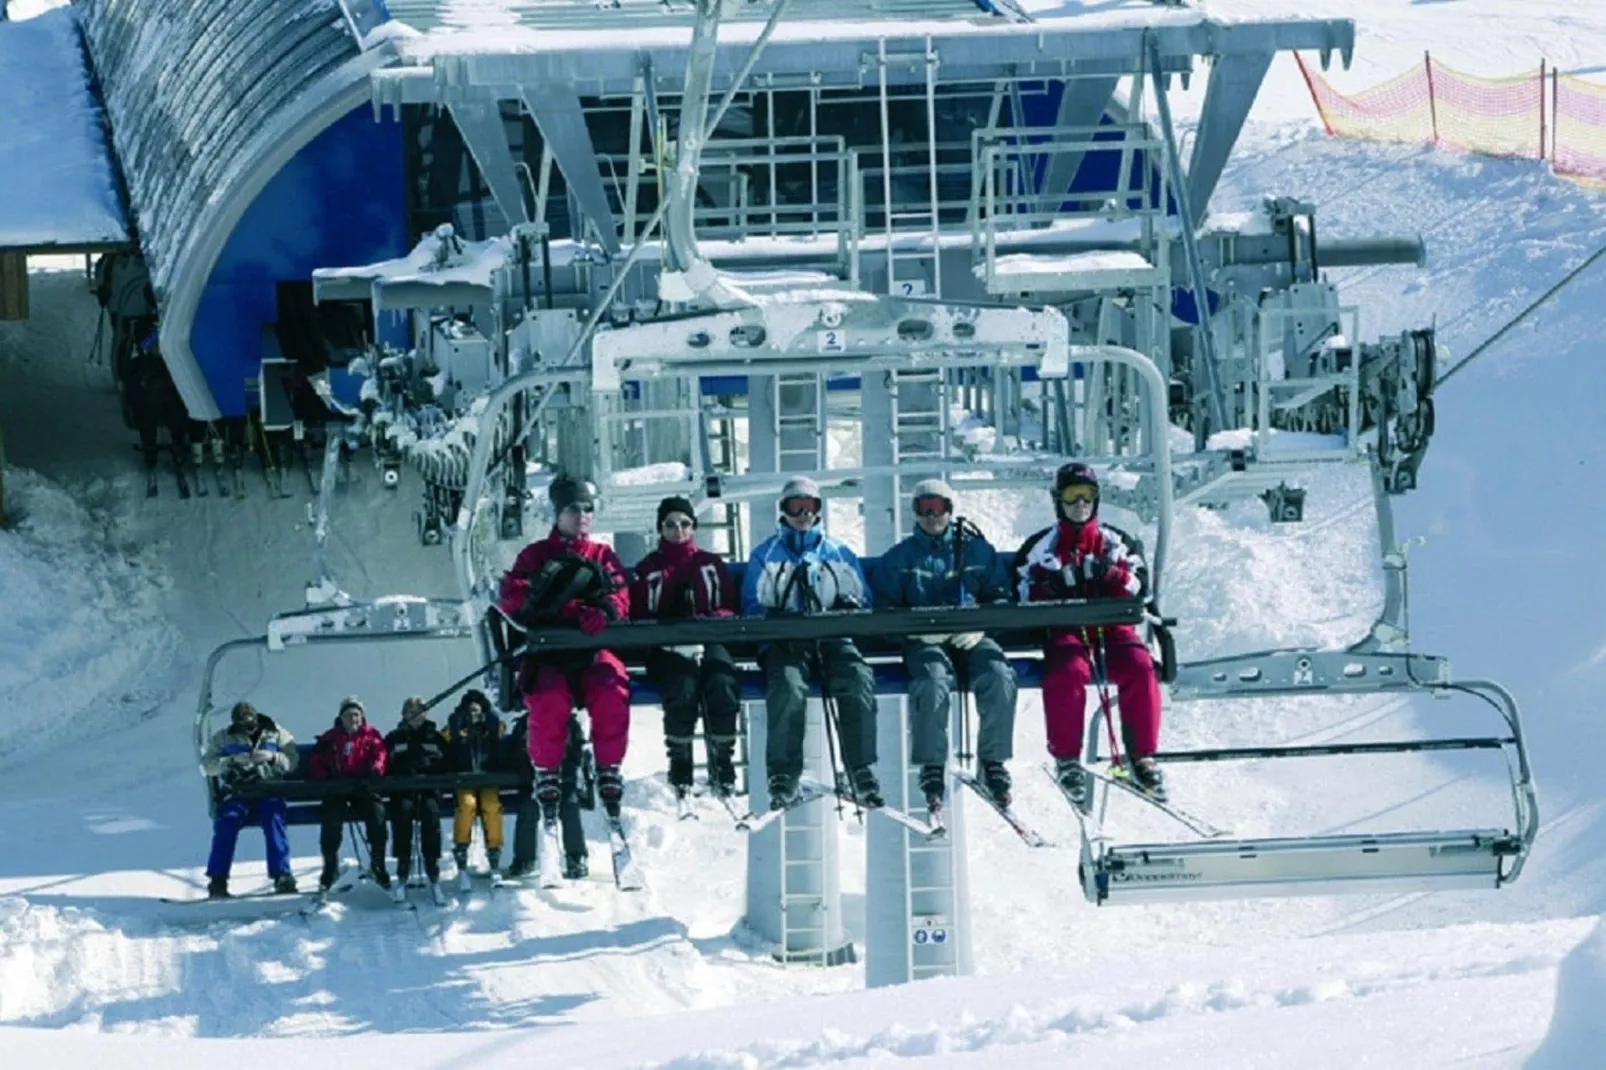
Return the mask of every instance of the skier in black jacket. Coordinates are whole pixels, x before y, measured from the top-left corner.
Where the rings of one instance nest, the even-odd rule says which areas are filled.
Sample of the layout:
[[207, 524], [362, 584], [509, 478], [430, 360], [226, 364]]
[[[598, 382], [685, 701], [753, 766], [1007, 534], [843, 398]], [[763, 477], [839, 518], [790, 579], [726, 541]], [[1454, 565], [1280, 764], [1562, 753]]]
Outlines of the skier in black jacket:
[[[403, 900], [412, 860], [414, 822], [421, 824], [421, 848], [424, 872], [437, 902], [445, 898], [439, 887], [439, 863], [442, 852], [441, 815], [438, 792], [432, 791], [394, 793], [389, 801], [397, 879], [392, 889], [393, 898]], [[424, 699], [414, 695], [404, 701], [399, 726], [385, 737], [388, 776], [414, 776], [440, 773], [446, 770], [446, 741], [435, 723], [427, 717]]]

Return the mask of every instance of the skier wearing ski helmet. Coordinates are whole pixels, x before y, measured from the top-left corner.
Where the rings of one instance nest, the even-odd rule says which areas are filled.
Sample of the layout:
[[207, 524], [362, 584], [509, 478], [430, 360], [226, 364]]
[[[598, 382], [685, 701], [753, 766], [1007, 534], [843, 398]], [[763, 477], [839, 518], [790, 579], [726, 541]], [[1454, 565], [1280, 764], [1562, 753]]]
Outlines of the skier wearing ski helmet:
[[[1045, 651], [1042, 691], [1049, 751], [1056, 763], [1056, 776], [1065, 793], [1080, 805], [1087, 801], [1091, 787], [1087, 771], [1080, 763], [1085, 725], [1086, 691], [1102, 661], [1103, 678], [1117, 688], [1122, 728], [1135, 785], [1163, 800], [1165, 792], [1163, 777], [1153, 757], [1158, 748], [1161, 705], [1158, 680], [1150, 653], [1134, 626], [1115, 626], [1052, 630]], [[1019, 601], [1028, 602], [1083, 598], [1146, 598], [1148, 575], [1139, 540], [1097, 518], [1101, 489], [1097, 472], [1084, 462], [1063, 464], [1056, 474], [1052, 495], [1058, 523], [1030, 537], [1017, 553], [1014, 564]]]
[[[848, 775], [848, 788], [860, 806], [874, 809], [885, 804], [873, 767], [877, 755], [873, 673], [851, 639], [831, 638], [817, 641], [777, 642], [762, 648], [759, 661], [765, 677], [768, 732], [765, 757], [771, 809], [783, 809], [796, 800], [802, 771], [806, 702], [811, 678], [818, 670], [824, 678], [816, 681], [835, 703], [839, 719], [843, 761]], [[780, 514], [777, 531], [752, 550], [742, 581], [742, 605], [745, 616], [804, 614], [871, 608], [871, 596], [859, 560], [847, 546], [818, 530], [823, 502], [817, 482], [797, 476], [784, 485], [777, 503]]]
[[[1011, 780], [1004, 763], [1011, 757], [1017, 689], [1016, 676], [1001, 646], [979, 632], [910, 636], [905, 641], [904, 662], [908, 674], [910, 759], [919, 769], [920, 786], [930, 808], [938, 809], [945, 799], [950, 696], [957, 685], [955, 663], [963, 664], [967, 683], [977, 700], [979, 724], [977, 747], [982, 783], [1002, 807], [1011, 804]], [[945, 481], [933, 478], [916, 483], [911, 496], [917, 530], [882, 555], [870, 577], [876, 603], [880, 608], [914, 608], [984, 604], [1011, 601], [1008, 563], [969, 520], [954, 516], [954, 491]]]
[[[629, 591], [626, 570], [613, 548], [590, 537], [596, 506], [596, 489], [590, 482], [560, 475], [547, 489], [557, 520], [547, 536], [526, 546], [502, 581], [499, 602], [500, 611], [525, 628], [571, 625], [590, 637], [600, 634], [609, 623], [629, 618]], [[620, 768], [628, 746], [629, 710], [628, 675], [617, 654], [605, 650], [532, 654], [526, 658], [519, 681], [528, 717], [529, 751], [534, 772], [534, 791], [544, 816], [556, 816], [562, 793], [561, 772], [575, 698], [579, 698], [590, 714], [593, 746], [597, 766], [597, 791], [609, 815], [618, 815], [624, 784]]]
[[217, 809], [207, 868], [209, 898], [227, 898], [230, 872], [241, 827], [248, 820], [261, 824], [266, 843], [268, 872], [276, 893], [289, 894], [297, 891], [290, 864], [286, 801], [281, 797], [240, 798], [229, 793], [243, 784], [283, 778], [295, 769], [298, 755], [292, 735], [245, 700], [232, 707], [229, 726], [211, 736], [201, 764], [206, 775], [218, 779], [223, 798]]
[[[727, 797], [735, 791], [734, 750], [740, 706], [740, 673], [724, 644], [709, 644], [655, 648], [646, 652], [646, 674], [662, 697], [669, 783], [681, 799], [689, 795], [693, 785], [693, 739], [698, 719], [703, 719], [710, 791]], [[659, 545], [637, 564], [630, 599], [632, 619], [665, 621], [734, 616], [738, 596], [723, 558], [696, 545], [696, 514], [689, 500], [676, 496], [663, 499], [657, 509]]]

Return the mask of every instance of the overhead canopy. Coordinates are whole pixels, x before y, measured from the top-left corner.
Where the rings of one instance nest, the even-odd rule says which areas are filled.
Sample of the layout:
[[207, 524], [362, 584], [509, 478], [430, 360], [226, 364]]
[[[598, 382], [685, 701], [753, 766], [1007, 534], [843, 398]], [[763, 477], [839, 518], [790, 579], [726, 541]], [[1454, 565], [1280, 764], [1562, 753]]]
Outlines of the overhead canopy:
[[0, 21], [0, 189], [0, 251], [40, 253], [90, 250], [125, 245], [129, 240], [129, 230], [99, 105], [91, 91], [89, 73], [80, 39], [77, 9], [64, 6], [24, 21]]

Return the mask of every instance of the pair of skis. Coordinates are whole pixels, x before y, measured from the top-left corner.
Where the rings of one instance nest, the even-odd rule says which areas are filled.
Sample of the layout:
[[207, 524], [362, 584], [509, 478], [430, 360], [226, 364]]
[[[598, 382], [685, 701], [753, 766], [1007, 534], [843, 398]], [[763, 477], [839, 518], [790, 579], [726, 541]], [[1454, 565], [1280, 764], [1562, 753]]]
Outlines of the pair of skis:
[[[605, 817], [608, 831], [610, 855], [615, 885], [621, 891], [640, 891], [644, 886], [644, 881], [638, 865], [634, 859], [621, 817], [617, 812], [606, 812]], [[539, 888], [548, 890], [562, 887], [566, 883], [561, 867], [562, 849], [557, 814], [542, 814], [539, 857]]]
[[[736, 830], [752, 834], [762, 830], [797, 808], [822, 799], [835, 797], [902, 825], [917, 835], [927, 839], [939, 839], [947, 833], [939, 809], [927, 809], [927, 821], [894, 807], [863, 807], [848, 788], [839, 789], [810, 779], [800, 781], [796, 793], [782, 807], [769, 809], [761, 813], [751, 811], [736, 817]], [[736, 807], [732, 804], [726, 807], [734, 815]]]
[[[1117, 766], [1115, 774], [1084, 767], [1084, 774], [1092, 781], [1124, 792], [1152, 807], [1189, 830], [1206, 839], [1222, 838], [1230, 834], [1228, 830], [1219, 827], [1167, 800], [1163, 800], [1134, 783], [1123, 766]], [[1044, 768], [1060, 793], [1082, 818], [1092, 815], [1092, 793], [1090, 789], [1084, 799], [1078, 800], [1062, 787], [1052, 767]]]

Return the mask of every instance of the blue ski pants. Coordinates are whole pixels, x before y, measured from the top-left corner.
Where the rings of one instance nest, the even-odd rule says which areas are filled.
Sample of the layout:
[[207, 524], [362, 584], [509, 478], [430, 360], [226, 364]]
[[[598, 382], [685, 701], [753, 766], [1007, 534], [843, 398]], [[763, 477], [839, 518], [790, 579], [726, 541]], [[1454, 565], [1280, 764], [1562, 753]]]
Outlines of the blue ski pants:
[[267, 867], [270, 878], [291, 872], [290, 853], [286, 821], [287, 808], [285, 800], [278, 798], [244, 799], [230, 798], [221, 805], [214, 820], [213, 838], [206, 870], [207, 876], [228, 878], [240, 830], [247, 821], [260, 824], [266, 840]]

